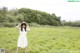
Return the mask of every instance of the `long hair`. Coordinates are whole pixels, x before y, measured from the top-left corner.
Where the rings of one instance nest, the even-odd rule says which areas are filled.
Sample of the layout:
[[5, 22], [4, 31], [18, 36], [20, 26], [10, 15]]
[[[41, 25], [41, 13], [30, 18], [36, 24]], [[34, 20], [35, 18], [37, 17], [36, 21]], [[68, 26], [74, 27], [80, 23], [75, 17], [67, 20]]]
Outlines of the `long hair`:
[[23, 31], [23, 24], [25, 27], [24, 28], [26, 32], [26, 27], [27, 27], [26, 23], [22, 23], [21, 26], [21, 31]]

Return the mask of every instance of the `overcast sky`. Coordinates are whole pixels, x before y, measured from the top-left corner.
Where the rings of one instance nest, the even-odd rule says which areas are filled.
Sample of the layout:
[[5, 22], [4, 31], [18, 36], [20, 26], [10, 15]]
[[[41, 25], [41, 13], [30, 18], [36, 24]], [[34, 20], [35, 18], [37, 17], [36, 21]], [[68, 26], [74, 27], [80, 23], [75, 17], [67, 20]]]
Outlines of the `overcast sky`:
[[61, 16], [61, 20], [71, 21], [69, 20], [73, 21], [78, 20], [80, 20], [80, 2], [68, 2], [68, 0], [0, 0], [0, 7], [4, 7], [2, 6], [8, 7], [8, 9], [17, 8], [28, 8], [36, 10], [44, 11], [48, 13], [54, 13], [58, 16]]

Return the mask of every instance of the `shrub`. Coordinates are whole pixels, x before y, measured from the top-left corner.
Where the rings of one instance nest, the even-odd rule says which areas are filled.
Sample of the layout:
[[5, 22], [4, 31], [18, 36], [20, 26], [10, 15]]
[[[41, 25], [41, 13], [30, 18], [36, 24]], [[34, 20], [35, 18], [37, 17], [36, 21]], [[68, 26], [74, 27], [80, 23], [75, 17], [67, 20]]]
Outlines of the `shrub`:
[[0, 23], [0, 27], [12, 27], [16, 26], [16, 23]]

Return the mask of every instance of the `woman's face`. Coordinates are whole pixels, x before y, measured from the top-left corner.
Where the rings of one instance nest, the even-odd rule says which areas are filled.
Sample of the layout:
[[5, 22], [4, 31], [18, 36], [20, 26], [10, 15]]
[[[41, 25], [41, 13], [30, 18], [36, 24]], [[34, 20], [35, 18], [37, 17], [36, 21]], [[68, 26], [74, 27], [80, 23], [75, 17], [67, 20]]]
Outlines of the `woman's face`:
[[21, 27], [25, 28], [27, 26], [24, 25]]

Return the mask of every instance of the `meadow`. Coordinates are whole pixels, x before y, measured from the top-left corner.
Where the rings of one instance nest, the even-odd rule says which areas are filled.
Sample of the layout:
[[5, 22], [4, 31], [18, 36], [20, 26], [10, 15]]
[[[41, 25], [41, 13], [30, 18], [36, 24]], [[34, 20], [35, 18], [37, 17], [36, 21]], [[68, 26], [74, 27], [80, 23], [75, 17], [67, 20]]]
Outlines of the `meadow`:
[[[28, 45], [27, 49], [28, 53], [80, 53], [80, 28], [74, 27], [29, 27], [31, 28], [31, 32], [30, 30], [27, 35], [26, 35], [28, 39]], [[17, 43], [17, 42], [19, 35], [19, 31], [14, 27], [10, 28], [6, 27], [1, 27], [0, 30], [0, 48], [5, 48], [6, 52], [7, 53], [16, 53]], [[19, 52], [20, 53], [24, 53], [24, 49], [21, 48]]]

